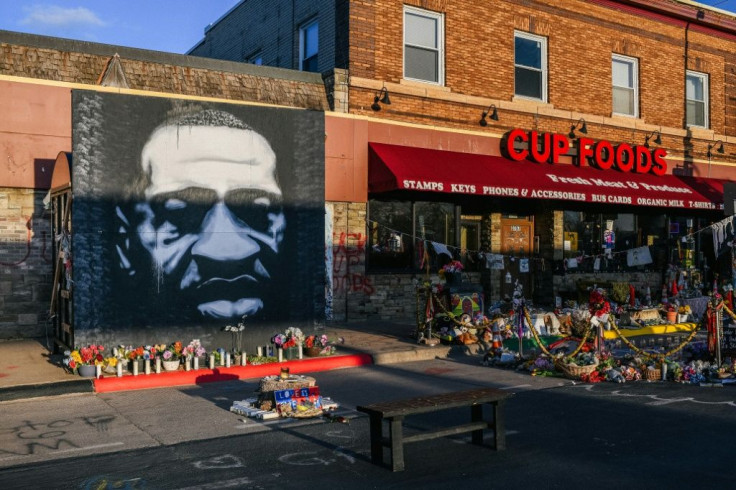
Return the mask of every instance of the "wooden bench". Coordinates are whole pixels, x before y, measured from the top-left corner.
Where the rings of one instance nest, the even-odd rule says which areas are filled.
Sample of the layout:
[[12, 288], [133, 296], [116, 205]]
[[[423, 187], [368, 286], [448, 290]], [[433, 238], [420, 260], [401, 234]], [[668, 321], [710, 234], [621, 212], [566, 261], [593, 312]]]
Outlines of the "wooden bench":
[[[386, 402], [357, 407], [357, 410], [368, 414], [370, 422], [371, 458], [372, 464], [383, 465], [383, 446], [391, 449], [391, 471], [404, 471], [403, 444], [437, 438], [461, 433], [472, 432], [472, 444], [483, 445], [483, 429], [494, 429], [494, 449], [505, 450], [504, 403], [513, 394], [492, 388], [483, 388]], [[406, 416], [466, 406], [470, 406], [470, 423], [435, 429], [406, 437], [402, 434], [402, 423]], [[493, 421], [483, 421], [483, 404], [493, 405]], [[388, 422], [388, 437], [383, 436], [383, 419]]]

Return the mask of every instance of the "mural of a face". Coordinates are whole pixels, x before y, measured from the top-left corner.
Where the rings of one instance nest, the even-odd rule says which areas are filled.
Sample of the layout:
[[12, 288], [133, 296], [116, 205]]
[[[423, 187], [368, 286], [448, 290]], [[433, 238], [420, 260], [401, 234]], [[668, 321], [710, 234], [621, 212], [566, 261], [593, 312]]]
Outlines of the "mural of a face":
[[184, 297], [183, 304], [195, 307], [203, 317], [230, 318], [256, 314], [264, 308], [264, 294], [271, 280], [286, 226], [282, 203], [282, 192], [276, 177], [276, 157], [266, 138], [246, 126], [237, 127], [182, 124], [160, 126], [151, 135], [141, 153], [142, 171], [148, 176], [149, 184], [144, 191], [146, 200], [135, 205], [137, 217], [132, 234], [149, 254], [157, 274], [163, 275], [168, 286], [178, 289]]

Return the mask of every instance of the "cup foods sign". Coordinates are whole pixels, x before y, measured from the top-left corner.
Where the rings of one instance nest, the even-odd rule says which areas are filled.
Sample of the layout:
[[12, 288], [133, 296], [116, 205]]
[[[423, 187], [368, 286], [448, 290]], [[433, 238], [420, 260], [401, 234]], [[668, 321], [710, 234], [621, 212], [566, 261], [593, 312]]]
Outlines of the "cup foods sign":
[[[722, 205], [713, 202], [677, 179], [659, 178], [667, 174], [666, 150], [661, 148], [651, 149], [640, 145], [614, 144], [580, 137], [574, 144], [577, 152], [572, 165], [540, 165], [541, 174], [526, 172], [509, 164], [488, 162], [489, 168], [481, 172], [477, 167], [457, 169], [454, 178], [441, 179], [405, 177], [401, 181], [400, 188], [410, 190], [470, 194], [500, 197], [564, 200], [610, 204], [705, 209], [721, 209]], [[561, 156], [568, 156], [569, 142], [567, 136], [514, 129], [505, 134], [501, 143], [501, 151], [505, 157], [514, 161], [526, 160], [542, 164], [558, 164]], [[583, 170], [584, 165], [600, 170], [600, 172]], [[535, 174], [544, 177], [535, 179]]]
[[[650, 173], [661, 176], [667, 173], [666, 150], [661, 148], [651, 149], [641, 145], [632, 146], [626, 143], [621, 143], [614, 146], [611, 142], [604, 140], [597, 141], [581, 137], [575, 141], [574, 146], [577, 151], [577, 158], [572, 162], [578, 166], [586, 165], [602, 170], [615, 170], [640, 174]], [[504, 135], [501, 144], [502, 153], [508, 158], [517, 161], [526, 159], [539, 163], [546, 163], [558, 164], [560, 156], [566, 155], [569, 147], [569, 141], [567, 137], [561, 134], [539, 133], [535, 131], [526, 132], [518, 128], [510, 131]], [[526, 148], [516, 148], [516, 142], [526, 143]]]

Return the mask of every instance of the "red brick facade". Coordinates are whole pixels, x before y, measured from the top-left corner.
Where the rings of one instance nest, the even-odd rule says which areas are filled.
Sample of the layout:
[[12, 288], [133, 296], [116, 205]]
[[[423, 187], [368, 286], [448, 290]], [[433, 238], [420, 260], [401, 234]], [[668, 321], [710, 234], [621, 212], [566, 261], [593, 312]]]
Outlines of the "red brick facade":
[[[499, 0], [492, 2], [425, 0], [351, 1], [350, 73], [351, 81], [349, 112], [434, 126], [483, 131], [493, 135], [513, 127], [531, 128], [546, 132], [567, 133], [571, 123], [583, 116], [591, 138], [642, 144], [646, 134], [658, 129], [670, 157], [694, 168], [693, 174], [703, 175], [708, 144], [720, 139], [726, 143], [726, 155], [712, 162], [711, 177], [727, 178], [732, 169], [725, 162], [733, 163], [731, 143], [736, 144], [736, 30], [718, 31], [697, 21], [698, 9], [682, 2], [624, 2], [571, 0], [522, 2]], [[445, 79], [442, 86], [403, 80], [403, 5], [411, 5], [444, 14]], [[514, 98], [514, 31], [528, 32], [548, 38], [548, 104], [519, 100]], [[639, 59], [639, 118], [612, 116], [611, 57], [615, 53]], [[684, 129], [685, 68], [709, 74], [710, 129]], [[376, 90], [385, 85], [390, 90], [392, 105], [377, 113], [370, 108]], [[500, 120], [483, 129], [477, 125], [481, 112], [492, 102], [498, 107]], [[704, 21], [733, 25], [734, 17], [707, 10]], [[684, 17], [666, 16], [662, 8], [677, 7]], [[650, 11], [630, 4], [650, 4]]]

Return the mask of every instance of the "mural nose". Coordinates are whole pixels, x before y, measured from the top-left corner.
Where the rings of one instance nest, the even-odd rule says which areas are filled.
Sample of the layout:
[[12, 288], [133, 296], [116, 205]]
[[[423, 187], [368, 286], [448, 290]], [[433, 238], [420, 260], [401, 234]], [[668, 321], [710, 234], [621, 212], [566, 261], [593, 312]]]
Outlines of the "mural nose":
[[192, 254], [209, 258], [215, 260], [241, 260], [257, 253], [260, 249], [259, 243], [249, 235], [247, 227], [238, 222], [224, 203], [218, 201], [206, 215], [202, 223], [198, 239], [192, 249]]

